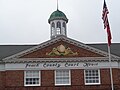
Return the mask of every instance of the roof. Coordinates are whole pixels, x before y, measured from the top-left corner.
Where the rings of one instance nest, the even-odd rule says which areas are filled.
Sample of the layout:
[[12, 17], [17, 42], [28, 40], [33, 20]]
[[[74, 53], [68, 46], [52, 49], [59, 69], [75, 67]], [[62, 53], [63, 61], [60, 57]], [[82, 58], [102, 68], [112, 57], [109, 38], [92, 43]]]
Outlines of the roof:
[[[110, 47], [111, 53], [120, 57], [120, 43], [112, 43]], [[108, 52], [108, 47], [106, 43], [101, 43], [99, 44], [86, 44], [88, 45], [95, 48], [99, 49], [103, 51]]]
[[[1, 53], [0, 54], [0, 60], [4, 59], [4, 58], [8, 57], [17, 53], [19, 53], [26, 50], [33, 48], [37, 48], [40, 46], [38, 45], [0, 45], [0, 52], [3, 52]], [[120, 57], [120, 43], [112, 43], [111, 48], [111, 54], [112, 54], [116, 55]], [[84, 44], [86, 45], [100, 50], [103, 51], [107, 52], [107, 44], [103, 43], [104, 44], [100, 43], [102, 44]], [[48, 40], [47, 43], [48, 43], [52, 40]], [[44, 44], [42, 45], [45, 46], [43, 45], [47, 42], [40, 44], [40, 45]], [[68, 37], [66, 40], [68, 41], [69, 39], [71, 41]], [[55, 41], [57, 40], [56, 38]], [[64, 39], [63, 37], [62, 39]], [[87, 48], [89, 48], [88, 46]]]
[[0, 53], [1, 51], [0, 56], [0, 60], [4, 58], [12, 55], [27, 49], [32, 47], [37, 45], [0, 45]]
[[61, 11], [57, 9], [56, 11], [55, 11], [51, 14], [49, 19], [48, 20], [49, 24], [50, 22], [50, 21], [58, 19], [62, 19], [66, 21], [67, 23], [68, 21], [68, 20], [65, 14]]

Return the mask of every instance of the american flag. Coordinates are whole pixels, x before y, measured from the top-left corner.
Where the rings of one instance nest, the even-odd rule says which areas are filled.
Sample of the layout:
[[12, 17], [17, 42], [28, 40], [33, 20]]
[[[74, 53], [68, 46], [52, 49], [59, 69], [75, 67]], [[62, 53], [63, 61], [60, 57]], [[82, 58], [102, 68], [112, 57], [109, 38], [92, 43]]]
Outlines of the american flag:
[[110, 46], [111, 45], [111, 41], [112, 37], [111, 35], [109, 23], [107, 14], [110, 12], [108, 11], [107, 6], [105, 0], [104, 1], [103, 10], [102, 17], [104, 25], [104, 29], [108, 28], [107, 29], [108, 41], [108, 45]]
[[109, 24], [107, 15], [109, 12], [107, 8], [107, 6], [105, 0], [104, 1], [103, 10], [102, 17], [104, 25], [104, 30], [106, 28], [108, 24]]

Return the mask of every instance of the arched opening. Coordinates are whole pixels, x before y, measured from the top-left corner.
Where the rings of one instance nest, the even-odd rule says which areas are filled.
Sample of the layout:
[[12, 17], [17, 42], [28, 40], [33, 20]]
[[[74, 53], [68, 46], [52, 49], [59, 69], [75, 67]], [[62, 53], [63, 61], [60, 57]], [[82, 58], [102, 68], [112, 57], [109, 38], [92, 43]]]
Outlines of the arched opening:
[[51, 35], [53, 36], [55, 33], [55, 24], [56, 23], [52, 22], [51, 27]]
[[57, 25], [57, 34], [61, 34], [61, 24], [58, 20]]
[[62, 27], [63, 25], [63, 31], [62, 31], [64, 36], [65, 34], [66, 36], [66, 23], [64, 21]]

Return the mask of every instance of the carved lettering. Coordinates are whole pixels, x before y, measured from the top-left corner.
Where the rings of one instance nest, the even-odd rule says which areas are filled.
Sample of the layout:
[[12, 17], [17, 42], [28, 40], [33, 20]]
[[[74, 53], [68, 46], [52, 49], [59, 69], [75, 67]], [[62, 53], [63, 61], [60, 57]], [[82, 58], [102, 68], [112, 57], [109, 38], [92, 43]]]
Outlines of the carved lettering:
[[44, 63], [43, 66], [45, 68], [55, 67], [58, 68], [62, 65], [58, 63]]
[[84, 63], [83, 66], [86, 67], [90, 67], [97, 66], [99, 64], [97, 63]]
[[25, 67], [26, 68], [35, 67], [39, 67], [39, 64], [37, 63], [27, 63]]
[[74, 67], [79, 66], [79, 63], [70, 63], [66, 62], [65, 65], [65, 67]]
[[83, 63], [83, 65], [79, 62], [62, 62], [64, 63], [56, 62], [45, 62], [43, 63], [27, 63], [25, 64], [25, 68], [62, 68], [60, 67], [64, 68], [67, 67], [65, 68], [73, 67], [71, 68], [78, 67], [93, 67], [98, 66], [98, 63], [92, 62], [94, 63], [90, 62]]

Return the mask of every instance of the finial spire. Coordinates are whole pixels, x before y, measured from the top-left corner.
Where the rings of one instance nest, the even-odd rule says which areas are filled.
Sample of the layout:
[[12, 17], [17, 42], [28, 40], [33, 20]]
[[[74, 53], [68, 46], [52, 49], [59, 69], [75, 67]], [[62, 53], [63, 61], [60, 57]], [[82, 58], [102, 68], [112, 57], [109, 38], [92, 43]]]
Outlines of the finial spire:
[[58, 9], [58, 0], [57, 1], [57, 11]]

